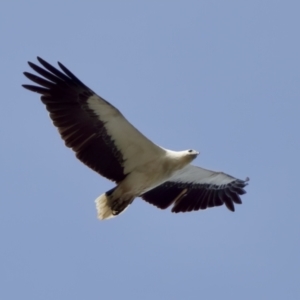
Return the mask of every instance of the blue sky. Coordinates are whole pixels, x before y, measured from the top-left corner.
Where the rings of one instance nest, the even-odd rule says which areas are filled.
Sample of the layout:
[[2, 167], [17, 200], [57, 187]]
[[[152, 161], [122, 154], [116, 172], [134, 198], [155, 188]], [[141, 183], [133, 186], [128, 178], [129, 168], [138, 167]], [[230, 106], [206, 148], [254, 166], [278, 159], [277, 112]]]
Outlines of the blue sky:
[[[299, 213], [300, 205], [299, 178], [300, 78], [299, 1], [98, 1], [29, 1], [2, 2], [0, 12], [1, 40], [1, 149], [0, 233], [1, 239], [0, 264], [1, 299], [259, 299], [300, 299], [300, 228]], [[60, 60], [86, 84], [121, 110], [134, 125], [157, 144], [173, 150], [196, 149], [201, 153], [194, 164], [223, 171], [242, 179], [251, 177], [243, 203], [233, 214], [224, 207], [177, 215], [158, 209], [139, 199], [123, 214], [112, 220], [101, 222], [97, 220], [94, 199], [114, 185], [81, 164], [61, 140], [38, 96], [21, 88], [21, 84], [28, 83], [22, 72], [29, 71], [27, 60], [35, 62], [37, 54], [53, 64]]]

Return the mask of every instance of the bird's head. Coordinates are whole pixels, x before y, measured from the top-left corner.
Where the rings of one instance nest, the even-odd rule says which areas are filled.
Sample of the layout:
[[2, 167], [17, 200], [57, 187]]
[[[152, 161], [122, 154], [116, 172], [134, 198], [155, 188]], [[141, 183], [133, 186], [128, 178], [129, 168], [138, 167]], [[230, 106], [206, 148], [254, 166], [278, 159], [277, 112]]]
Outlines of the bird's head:
[[186, 155], [186, 156], [190, 162], [196, 158], [199, 154], [199, 152], [195, 150], [190, 149], [185, 151]]

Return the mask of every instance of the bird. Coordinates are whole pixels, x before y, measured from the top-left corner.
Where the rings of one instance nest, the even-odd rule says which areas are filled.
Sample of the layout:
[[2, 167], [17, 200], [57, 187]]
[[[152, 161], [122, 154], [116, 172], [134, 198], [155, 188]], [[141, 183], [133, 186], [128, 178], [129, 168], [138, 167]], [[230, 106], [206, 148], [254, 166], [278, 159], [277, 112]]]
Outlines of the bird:
[[172, 205], [171, 211], [175, 213], [203, 210], [207, 208], [220, 206], [224, 204], [231, 211], [235, 210], [234, 204], [242, 204], [240, 196], [246, 193], [245, 188], [249, 180], [248, 176], [245, 180], [238, 179], [225, 173], [208, 170], [191, 164], [194, 159], [199, 155], [198, 151], [192, 149], [181, 151], [172, 151], [157, 145], [145, 136], [128, 121], [119, 110], [88, 87], [82, 82], [70, 71], [62, 63], [58, 62], [59, 70], [41, 58], [37, 57], [40, 66], [29, 61], [28, 64], [38, 75], [27, 72], [22, 73], [36, 85], [26, 84], [22, 85], [25, 89], [41, 94], [41, 101], [45, 106], [54, 125], [57, 129], [66, 146], [72, 149], [79, 160], [93, 170], [116, 184], [114, 188], [102, 194], [95, 200], [97, 213], [97, 217], [101, 220], [113, 218], [126, 210], [137, 196], [160, 209], [166, 209]]

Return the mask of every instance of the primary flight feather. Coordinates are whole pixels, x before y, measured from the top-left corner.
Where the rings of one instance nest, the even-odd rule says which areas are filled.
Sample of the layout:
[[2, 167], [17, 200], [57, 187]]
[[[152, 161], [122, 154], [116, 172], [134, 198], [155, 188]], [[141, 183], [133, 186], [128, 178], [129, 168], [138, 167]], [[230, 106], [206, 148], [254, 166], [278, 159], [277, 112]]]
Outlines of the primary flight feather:
[[246, 193], [244, 189], [248, 180], [240, 180], [221, 172], [216, 172], [197, 167], [190, 164], [199, 154], [196, 150], [173, 151], [162, 148], [152, 142], [127, 121], [118, 109], [92, 91], [63, 65], [58, 62], [61, 72], [42, 59], [38, 57], [41, 67], [29, 61], [29, 65], [39, 76], [24, 71], [25, 76], [38, 85], [22, 85], [27, 89], [42, 95], [41, 100], [45, 105], [66, 146], [72, 148], [79, 160], [101, 175], [115, 182], [116, 187], [95, 199], [98, 218], [103, 220], [116, 216], [126, 209], [136, 197], [141, 197], [146, 201], [162, 209], [172, 206], [172, 212], [183, 212], [208, 208], [225, 204], [229, 210], [234, 211], [234, 204], [241, 204], [240, 195]]

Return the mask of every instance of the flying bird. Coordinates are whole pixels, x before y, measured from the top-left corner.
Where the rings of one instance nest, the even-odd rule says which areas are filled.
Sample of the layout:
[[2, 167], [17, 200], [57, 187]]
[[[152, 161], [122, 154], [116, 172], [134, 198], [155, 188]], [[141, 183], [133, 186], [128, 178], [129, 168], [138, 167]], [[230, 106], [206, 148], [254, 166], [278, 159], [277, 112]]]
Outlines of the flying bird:
[[38, 85], [22, 85], [26, 89], [41, 94], [41, 100], [44, 104], [67, 147], [72, 148], [79, 160], [101, 175], [117, 183], [114, 188], [101, 195], [95, 200], [98, 218], [102, 220], [111, 218], [120, 214], [132, 203], [135, 198], [139, 197], [161, 209], [165, 209], [172, 205], [172, 213], [184, 212], [201, 210], [225, 204], [229, 210], [234, 211], [234, 204], [242, 204], [240, 196], [246, 193], [244, 189], [249, 179], [241, 180], [221, 172], [210, 171], [190, 164], [200, 153], [194, 150], [172, 151], [161, 147], [155, 144], [141, 133], [130, 123], [126, 119], [118, 109], [91, 90], [62, 64], [58, 62], [61, 71], [57, 69], [38, 56], [38, 60], [42, 67], [28, 61], [28, 64], [39, 76], [24, 71], [25, 76]]

